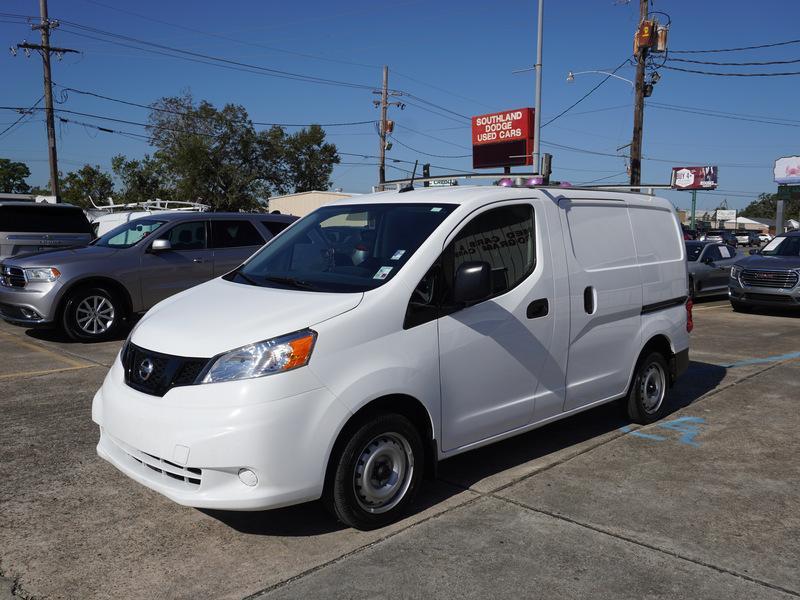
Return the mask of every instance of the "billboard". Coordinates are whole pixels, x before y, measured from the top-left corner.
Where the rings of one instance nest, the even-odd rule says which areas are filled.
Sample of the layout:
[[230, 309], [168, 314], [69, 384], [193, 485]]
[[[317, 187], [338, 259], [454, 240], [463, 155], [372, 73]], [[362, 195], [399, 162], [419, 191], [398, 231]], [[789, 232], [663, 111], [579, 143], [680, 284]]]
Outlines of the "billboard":
[[800, 156], [779, 157], [775, 162], [774, 171], [774, 181], [779, 184], [788, 185], [800, 185]]
[[717, 188], [718, 166], [702, 166], [698, 167], [672, 167], [671, 187], [675, 189], [680, 190], [714, 189]]
[[736, 215], [737, 211], [734, 209], [717, 209], [716, 212], [716, 221], [728, 221], [736, 219]]
[[524, 165], [533, 165], [532, 154], [534, 130], [534, 108], [524, 108], [495, 113], [473, 116], [472, 124], [473, 168], [485, 168]]

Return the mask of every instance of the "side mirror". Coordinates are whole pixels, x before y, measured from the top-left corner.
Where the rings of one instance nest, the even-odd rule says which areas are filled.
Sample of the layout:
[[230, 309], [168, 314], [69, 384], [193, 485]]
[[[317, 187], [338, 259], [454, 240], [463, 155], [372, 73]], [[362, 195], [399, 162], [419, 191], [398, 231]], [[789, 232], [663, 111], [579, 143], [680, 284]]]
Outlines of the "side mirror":
[[755, 255], [760, 254], [760, 250], [756, 249], [750, 249], [749, 252], [750, 255]]
[[172, 250], [171, 241], [164, 239], [155, 239], [151, 245], [150, 250], [155, 253]]
[[701, 262], [708, 265], [713, 264], [714, 260], [710, 257], [704, 257]]
[[480, 261], [471, 261], [460, 264], [455, 275], [453, 296], [455, 301], [459, 303], [472, 304], [485, 299], [490, 296], [492, 291], [491, 278], [491, 268], [488, 262]]

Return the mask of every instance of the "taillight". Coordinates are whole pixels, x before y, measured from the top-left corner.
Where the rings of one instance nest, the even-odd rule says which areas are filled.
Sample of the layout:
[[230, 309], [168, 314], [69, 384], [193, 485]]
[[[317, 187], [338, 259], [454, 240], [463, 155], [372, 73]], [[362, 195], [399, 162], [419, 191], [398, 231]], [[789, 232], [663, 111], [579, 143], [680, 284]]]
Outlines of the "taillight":
[[693, 329], [693, 318], [692, 314], [693, 302], [691, 298], [688, 298], [685, 305], [687, 313], [686, 330], [689, 334]]

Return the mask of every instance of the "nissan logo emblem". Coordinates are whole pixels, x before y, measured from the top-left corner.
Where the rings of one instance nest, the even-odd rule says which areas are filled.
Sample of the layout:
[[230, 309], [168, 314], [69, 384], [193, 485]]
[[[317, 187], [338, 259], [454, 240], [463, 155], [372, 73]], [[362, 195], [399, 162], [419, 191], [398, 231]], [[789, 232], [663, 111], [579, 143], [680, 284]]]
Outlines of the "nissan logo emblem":
[[152, 374], [154, 369], [154, 364], [151, 358], [146, 358], [141, 361], [138, 367], [137, 371], [139, 378], [143, 381], [147, 381]]

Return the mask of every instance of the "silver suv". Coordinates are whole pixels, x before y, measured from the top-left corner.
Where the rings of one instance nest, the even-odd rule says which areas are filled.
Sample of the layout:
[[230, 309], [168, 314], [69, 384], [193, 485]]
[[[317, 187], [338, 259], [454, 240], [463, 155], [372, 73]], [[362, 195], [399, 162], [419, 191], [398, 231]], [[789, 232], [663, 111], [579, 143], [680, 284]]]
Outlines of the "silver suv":
[[67, 204], [57, 204], [11, 201], [2, 201], [0, 205], [0, 260], [11, 256], [53, 248], [75, 246], [85, 246], [91, 241], [94, 235], [87, 217], [79, 207]]
[[110, 231], [86, 247], [45, 251], [3, 260], [0, 264], [0, 317], [11, 323], [22, 326], [61, 326], [72, 339], [80, 341], [102, 340], [115, 336], [131, 314], [144, 312], [158, 302], [176, 293], [230, 271], [295, 220], [294, 216], [233, 213], [176, 213], [154, 215], [128, 222]]

